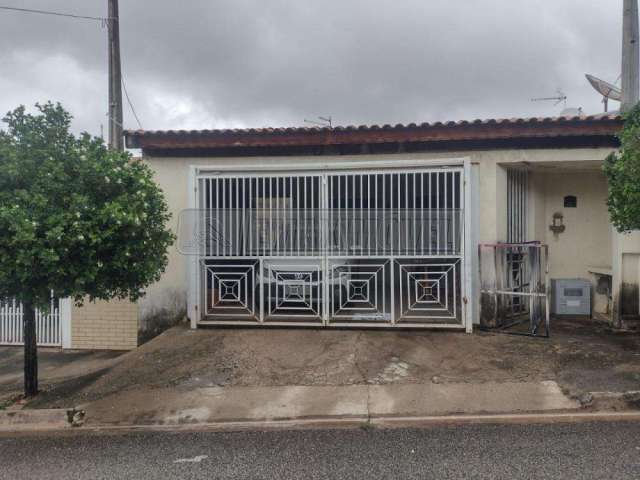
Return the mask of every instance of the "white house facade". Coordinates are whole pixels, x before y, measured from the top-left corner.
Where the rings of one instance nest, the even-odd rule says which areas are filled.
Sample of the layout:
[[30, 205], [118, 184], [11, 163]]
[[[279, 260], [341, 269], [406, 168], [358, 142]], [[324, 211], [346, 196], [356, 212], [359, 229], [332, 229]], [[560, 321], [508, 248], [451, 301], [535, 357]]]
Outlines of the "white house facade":
[[[159, 283], [151, 287], [139, 306], [141, 322], [186, 315], [194, 328], [206, 325], [304, 325], [320, 327], [439, 328], [471, 331], [475, 324], [491, 324], [498, 308], [490, 298], [503, 298], [500, 309], [532, 313], [543, 292], [547, 303], [540, 308], [554, 314], [553, 284], [557, 280], [580, 279], [589, 282], [589, 314], [617, 323], [639, 317], [640, 234], [619, 235], [610, 224], [606, 205], [607, 183], [601, 168], [605, 157], [617, 148], [616, 133], [623, 123], [619, 116], [500, 120], [372, 127], [126, 132], [127, 146], [142, 149], [143, 159], [152, 167], [170, 205], [178, 241], [171, 250], [169, 267]], [[507, 251], [502, 269], [485, 268], [480, 264], [482, 245]], [[543, 262], [538, 256], [542, 246], [549, 256]]]

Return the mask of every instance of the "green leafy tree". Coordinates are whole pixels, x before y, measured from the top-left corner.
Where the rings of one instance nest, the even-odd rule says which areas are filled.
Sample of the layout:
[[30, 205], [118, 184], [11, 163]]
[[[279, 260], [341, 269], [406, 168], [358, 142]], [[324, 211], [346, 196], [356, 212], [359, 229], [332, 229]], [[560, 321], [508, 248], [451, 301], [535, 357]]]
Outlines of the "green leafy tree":
[[166, 250], [175, 239], [166, 226], [170, 216], [162, 192], [153, 180], [150, 168], [127, 153], [107, 149], [102, 140], [85, 133], [77, 137], [69, 132], [71, 117], [60, 105], [49, 103], [36, 105], [36, 114], [28, 114], [22, 106], [7, 114], [4, 120], [8, 128], [0, 133], [0, 298], [14, 298], [24, 305], [23, 331], [25, 354], [25, 396], [33, 396], [38, 392], [35, 308], [48, 309], [52, 290], [57, 298], [71, 297], [79, 305], [86, 299], [130, 298], [133, 302], [143, 295], [144, 288], [158, 280], [168, 261]]
[[619, 151], [608, 156], [605, 162], [604, 170], [608, 179], [608, 207], [612, 223], [620, 233], [640, 229], [640, 104], [625, 114], [624, 128], [619, 136], [621, 147]]

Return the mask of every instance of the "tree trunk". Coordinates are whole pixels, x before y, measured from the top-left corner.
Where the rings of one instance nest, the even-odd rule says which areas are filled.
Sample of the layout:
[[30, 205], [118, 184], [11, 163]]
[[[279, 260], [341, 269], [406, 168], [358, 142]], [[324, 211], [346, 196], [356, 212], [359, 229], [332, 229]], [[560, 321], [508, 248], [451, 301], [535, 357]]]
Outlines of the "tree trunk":
[[23, 315], [23, 330], [24, 352], [24, 385], [25, 397], [29, 398], [38, 394], [38, 369], [37, 354], [36, 331], [35, 310], [33, 304], [24, 304]]

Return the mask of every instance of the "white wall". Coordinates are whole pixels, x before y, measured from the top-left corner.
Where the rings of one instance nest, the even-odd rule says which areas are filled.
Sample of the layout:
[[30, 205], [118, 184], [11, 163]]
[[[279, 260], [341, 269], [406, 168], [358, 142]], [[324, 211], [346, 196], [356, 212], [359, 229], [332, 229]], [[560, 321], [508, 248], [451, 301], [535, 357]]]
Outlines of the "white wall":
[[[579, 172], [561, 171], [552, 173], [536, 171], [531, 173], [531, 194], [533, 198], [533, 219], [529, 220], [535, 238], [549, 244], [549, 267], [551, 279], [568, 278], [581, 278], [589, 280], [593, 286], [593, 311], [602, 314], [609, 315], [612, 306], [606, 290], [596, 288], [599, 277], [593, 271], [612, 271], [612, 235], [606, 203], [607, 193], [606, 177], [601, 170]], [[555, 234], [548, 228], [552, 224], [554, 212], [563, 215], [564, 232]], [[577, 196], [577, 208], [564, 208], [564, 198], [567, 194]]]
[[[140, 321], [142, 329], [157, 316], [164, 317], [178, 317], [186, 314], [186, 285], [186, 258], [178, 252], [177, 243], [169, 248], [169, 264], [160, 281], [147, 289], [147, 294], [138, 302], [140, 310]], [[168, 224], [172, 231], [177, 234], [179, 212], [188, 208], [188, 195], [190, 188], [188, 184], [188, 178], [190, 159], [160, 158], [147, 158], [146, 160], [151, 166], [155, 173], [155, 179], [163, 191], [172, 216]]]
[[[606, 176], [601, 172], [597, 172], [533, 173], [538, 179], [538, 188], [543, 188], [544, 216], [539, 221], [538, 228], [543, 228], [544, 237], [539, 238], [549, 245], [550, 267], [550, 278], [590, 278], [589, 267], [611, 267], [611, 230], [606, 203], [607, 195]], [[566, 229], [563, 233], [555, 234], [549, 229], [555, 212], [563, 215], [563, 221]], [[565, 208], [563, 200], [566, 195], [573, 195], [577, 197], [577, 208]]]

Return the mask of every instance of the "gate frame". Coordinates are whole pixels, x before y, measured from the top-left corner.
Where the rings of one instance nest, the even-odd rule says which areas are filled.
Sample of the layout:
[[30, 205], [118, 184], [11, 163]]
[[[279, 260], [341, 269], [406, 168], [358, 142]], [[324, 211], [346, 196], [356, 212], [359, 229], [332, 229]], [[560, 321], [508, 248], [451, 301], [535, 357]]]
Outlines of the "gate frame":
[[[257, 175], [274, 174], [280, 172], [317, 174], [322, 175], [345, 171], [357, 172], [371, 170], [382, 173], [386, 170], [398, 170], [414, 168], [462, 167], [461, 189], [463, 193], [464, 233], [462, 244], [462, 262], [464, 270], [461, 276], [460, 295], [462, 314], [462, 323], [453, 325], [441, 324], [410, 324], [397, 322], [372, 325], [352, 324], [349, 328], [380, 328], [387, 329], [402, 328], [464, 330], [471, 334], [477, 314], [479, 298], [478, 294], [476, 273], [477, 261], [474, 255], [477, 233], [477, 191], [478, 187], [477, 174], [472, 167], [469, 156], [443, 159], [407, 159], [360, 161], [332, 161], [316, 164], [308, 164], [296, 165], [293, 172], [291, 163], [247, 164], [231, 165], [190, 165], [187, 180], [188, 201], [187, 208], [197, 210], [199, 198], [198, 180], [204, 176], [212, 176], [237, 172], [243, 175], [253, 174]], [[254, 321], [220, 321], [210, 322], [204, 321], [200, 310], [201, 300], [201, 282], [200, 255], [193, 255], [187, 258], [187, 309], [191, 328], [195, 329], [200, 325], [214, 324], [221, 325], [258, 325], [281, 326], [291, 325], [291, 322], [278, 322], [258, 323]], [[344, 325], [331, 324], [323, 318], [321, 323], [309, 323], [310, 328], [319, 326], [339, 328]], [[327, 200], [321, 197], [323, 207]]]

